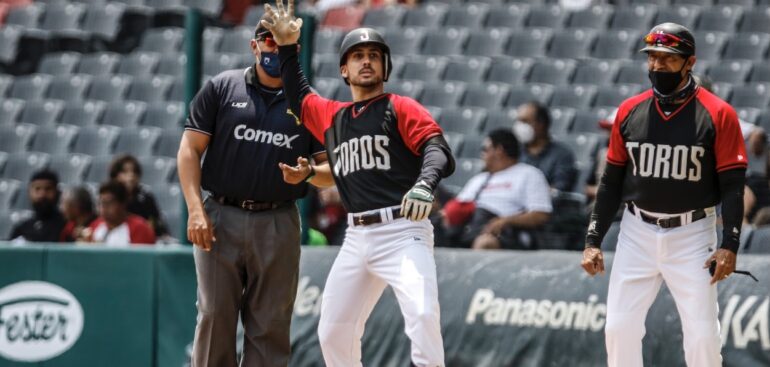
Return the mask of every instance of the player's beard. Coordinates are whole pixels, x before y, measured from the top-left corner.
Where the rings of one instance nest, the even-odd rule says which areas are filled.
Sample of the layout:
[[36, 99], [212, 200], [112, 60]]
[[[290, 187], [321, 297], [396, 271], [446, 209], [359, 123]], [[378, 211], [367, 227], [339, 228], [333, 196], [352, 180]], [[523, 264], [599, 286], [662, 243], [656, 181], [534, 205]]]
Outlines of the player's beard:
[[382, 77], [372, 72], [374, 76], [363, 81], [358, 75], [354, 78], [350, 78], [350, 84], [356, 87], [366, 89], [371, 89], [381, 84], [383, 81]]

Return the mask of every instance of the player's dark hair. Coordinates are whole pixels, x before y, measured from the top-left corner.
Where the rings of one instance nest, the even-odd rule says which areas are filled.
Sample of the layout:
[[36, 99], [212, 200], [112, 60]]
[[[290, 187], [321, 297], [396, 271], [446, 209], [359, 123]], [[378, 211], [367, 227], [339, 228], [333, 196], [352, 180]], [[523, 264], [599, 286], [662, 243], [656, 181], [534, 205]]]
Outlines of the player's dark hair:
[[514, 159], [518, 159], [520, 152], [519, 143], [511, 129], [496, 129], [491, 131], [488, 135], [489, 139], [493, 147], [501, 147], [507, 156]]
[[127, 188], [123, 184], [115, 180], [111, 180], [100, 185], [99, 190], [99, 194], [110, 194], [120, 203], [125, 204], [128, 200], [128, 193]]
[[52, 182], [54, 186], [58, 185], [59, 181], [57, 173], [48, 169], [42, 169], [33, 173], [29, 181], [30, 183], [34, 181], [40, 180], [44, 180]]
[[550, 113], [548, 107], [544, 105], [537, 101], [531, 101], [527, 103], [535, 110], [535, 117], [538, 122], [545, 125], [546, 129], [550, 128], [551, 122], [551, 118]]
[[121, 155], [115, 158], [112, 162], [109, 169], [109, 178], [112, 180], [116, 179], [118, 175], [123, 169], [126, 164], [129, 163], [133, 164], [137, 176], [142, 177], [142, 169], [140, 164], [134, 156], [126, 154], [127, 155]]
[[94, 213], [94, 206], [92, 197], [90, 191], [84, 187], [80, 186], [69, 189], [68, 192], [73, 198], [78, 209], [82, 213]]

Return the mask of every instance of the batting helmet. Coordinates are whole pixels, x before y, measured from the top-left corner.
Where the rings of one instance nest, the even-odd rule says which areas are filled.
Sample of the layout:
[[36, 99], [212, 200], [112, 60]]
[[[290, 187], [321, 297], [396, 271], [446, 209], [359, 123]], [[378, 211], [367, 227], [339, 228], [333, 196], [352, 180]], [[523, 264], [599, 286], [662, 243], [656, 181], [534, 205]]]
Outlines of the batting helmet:
[[640, 50], [640, 52], [656, 51], [679, 54], [685, 56], [690, 56], [695, 54], [695, 40], [690, 30], [683, 26], [675, 23], [662, 23], [652, 28], [650, 32], [644, 37], [645, 47]]
[[[373, 44], [379, 47], [383, 53], [384, 76], [382, 81], [387, 81], [392, 70], [392, 61], [389, 47], [380, 33], [371, 28], [359, 28], [349, 32], [343, 39], [341, 45], [339, 54], [340, 58], [340, 66], [344, 65], [346, 61], [347, 55], [353, 47], [364, 44]], [[347, 78], [344, 82], [348, 83]]]

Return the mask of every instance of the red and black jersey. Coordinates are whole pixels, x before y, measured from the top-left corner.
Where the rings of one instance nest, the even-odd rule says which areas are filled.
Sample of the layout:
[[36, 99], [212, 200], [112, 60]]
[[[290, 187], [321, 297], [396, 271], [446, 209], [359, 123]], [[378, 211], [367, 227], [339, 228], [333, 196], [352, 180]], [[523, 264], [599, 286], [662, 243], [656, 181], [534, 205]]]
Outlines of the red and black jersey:
[[668, 114], [664, 112], [650, 90], [624, 101], [619, 108], [612, 130], [607, 158], [609, 164], [626, 166], [621, 199], [626, 202], [633, 201], [639, 208], [662, 213], [679, 213], [715, 205], [720, 202], [719, 183], [717, 173], [747, 166], [747, 157], [736, 112], [731, 106], [703, 88], [698, 89], [675, 110]]
[[354, 103], [329, 100], [310, 92], [302, 99], [301, 112], [302, 121], [315, 137], [326, 146], [335, 182], [345, 207], [350, 212], [359, 212], [386, 207], [400, 205], [404, 195], [415, 183], [420, 173], [422, 162], [419, 149], [429, 138], [442, 134], [441, 129], [426, 109], [413, 99], [393, 94], [383, 94], [368, 100]]

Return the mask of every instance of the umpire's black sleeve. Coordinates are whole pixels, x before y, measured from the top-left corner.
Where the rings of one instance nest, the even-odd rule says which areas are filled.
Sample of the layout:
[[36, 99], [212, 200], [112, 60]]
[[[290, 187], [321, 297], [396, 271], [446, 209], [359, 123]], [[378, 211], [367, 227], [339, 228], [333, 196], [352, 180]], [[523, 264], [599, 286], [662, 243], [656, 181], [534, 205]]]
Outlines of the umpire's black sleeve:
[[295, 116], [301, 120], [302, 102], [307, 95], [312, 91], [310, 85], [301, 68], [298, 59], [298, 44], [279, 46], [278, 54], [281, 61], [281, 77], [289, 106]]
[[420, 174], [416, 182], [424, 181], [431, 189], [435, 190], [441, 178], [447, 177], [453, 173], [455, 168], [455, 162], [450, 148], [442, 135], [438, 135], [428, 139], [423, 145], [422, 150], [422, 165]]
[[737, 253], [740, 243], [740, 234], [744, 211], [743, 199], [744, 193], [746, 170], [742, 168], [723, 171], [718, 174], [721, 198], [723, 226], [723, 237], [721, 247]]
[[614, 218], [621, 203], [623, 182], [626, 166], [620, 166], [608, 163], [601, 178], [593, 211], [590, 218], [585, 244], [586, 247], [600, 248], [602, 241], [608, 230]]

